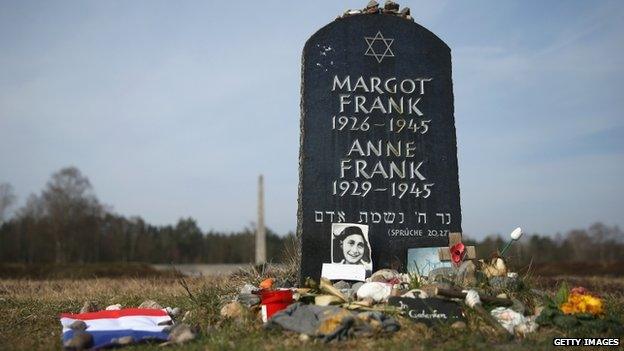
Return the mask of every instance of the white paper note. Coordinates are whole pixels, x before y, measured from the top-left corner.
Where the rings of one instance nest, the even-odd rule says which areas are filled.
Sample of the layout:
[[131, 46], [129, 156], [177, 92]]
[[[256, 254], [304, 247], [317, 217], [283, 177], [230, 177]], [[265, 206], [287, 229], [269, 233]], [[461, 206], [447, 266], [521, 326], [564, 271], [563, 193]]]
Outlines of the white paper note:
[[327, 263], [323, 263], [322, 268], [321, 276], [330, 280], [346, 280], [361, 281], [365, 281], [366, 273], [365, 267], [363, 265], [351, 264], [343, 264]]

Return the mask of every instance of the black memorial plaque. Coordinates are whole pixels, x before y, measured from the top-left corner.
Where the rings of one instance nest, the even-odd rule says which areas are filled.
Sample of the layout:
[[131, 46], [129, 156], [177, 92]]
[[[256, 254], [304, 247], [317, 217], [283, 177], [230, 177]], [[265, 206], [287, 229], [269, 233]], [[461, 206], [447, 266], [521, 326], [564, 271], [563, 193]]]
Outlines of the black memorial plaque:
[[319, 30], [306, 43], [303, 51], [301, 121], [300, 174], [297, 230], [301, 247], [301, 277], [319, 278], [322, 263], [331, 261], [332, 223], [353, 223], [368, 226], [368, 237], [372, 250], [373, 269], [390, 268], [405, 270], [407, 249], [414, 247], [447, 246], [449, 232], [461, 232], [461, 219], [450, 49], [441, 39], [420, 25], [396, 16], [377, 14], [355, 16], [338, 19]]
[[462, 310], [460, 306], [457, 302], [435, 298], [424, 298], [426, 299], [395, 297], [394, 296], [389, 298], [388, 304], [397, 307], [404, 312], [406, 316], [414, 322], [420, 322], [430, 326], [436, 323], [450, 323], [464, 319]]

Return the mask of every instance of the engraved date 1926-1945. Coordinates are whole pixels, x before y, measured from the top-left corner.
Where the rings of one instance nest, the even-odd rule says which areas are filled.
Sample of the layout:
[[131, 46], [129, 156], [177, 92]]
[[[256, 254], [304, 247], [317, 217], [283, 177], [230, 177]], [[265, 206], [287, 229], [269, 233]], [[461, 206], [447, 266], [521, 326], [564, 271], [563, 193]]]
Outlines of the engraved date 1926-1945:
[[388, 128], [388, 131], [395, 133], [408, 132], [421, 134], [425, 134], [429, 131], [429, 127], [432, 120], [409, 118], [391, 118], [382, 123], [371, 122], [370, 116], [360, 118], [352, 116], [332, 116], [332, 129], [338, 131], [369, 131], [371, 127], [375, 128], [379, 127]]

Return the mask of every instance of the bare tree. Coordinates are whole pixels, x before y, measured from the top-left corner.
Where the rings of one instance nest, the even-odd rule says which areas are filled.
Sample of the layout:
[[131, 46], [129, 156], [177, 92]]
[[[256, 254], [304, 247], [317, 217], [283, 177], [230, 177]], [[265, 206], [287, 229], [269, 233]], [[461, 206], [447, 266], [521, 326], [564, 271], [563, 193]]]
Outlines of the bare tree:
[[0, 186], [0, 224], [4, 222], [4, 220], [8, 218], [8, 211], [15, 202], [16, 198], [14, 194], [13, 188], [10, 184], [6, 183], [1, 183]]
[[45, 210], [43, 201], [41, 197], [34, 194], [30, 194], [26, 200], [26, 202], [24, 206], [16, 211], [16, 218], [24, 218], [29, 217], [35, 219], [39, 219], [43, 218], [45, 214]]
[[[66, 261], [66, 249], [76, 245], [80, 240], [84, 240], [84, 233], [78, 232], [85, 229], [78, 225], [78, 222], [88, 216], [99, 216], [102, 212], [102, 208], [93, 191], [90, 181], [76, 167], [67, 167], [53, 174], [42, 194], [45, 213], [50, 218], [51, 230], [55, 246], [55, 261], [58, 263]], [[80, 250], [79, 256], [86, 254]]]

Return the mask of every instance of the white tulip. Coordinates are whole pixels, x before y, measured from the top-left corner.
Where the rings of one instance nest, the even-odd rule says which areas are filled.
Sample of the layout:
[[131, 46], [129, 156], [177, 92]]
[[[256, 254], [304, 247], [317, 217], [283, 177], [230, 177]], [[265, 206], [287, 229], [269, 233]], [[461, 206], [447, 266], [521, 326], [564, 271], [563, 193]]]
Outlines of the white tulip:
[[518, 227], [511, 232], [510, 236], [512, 240], [518, 240], [523, 234], [522, 229], [519, 227]]

